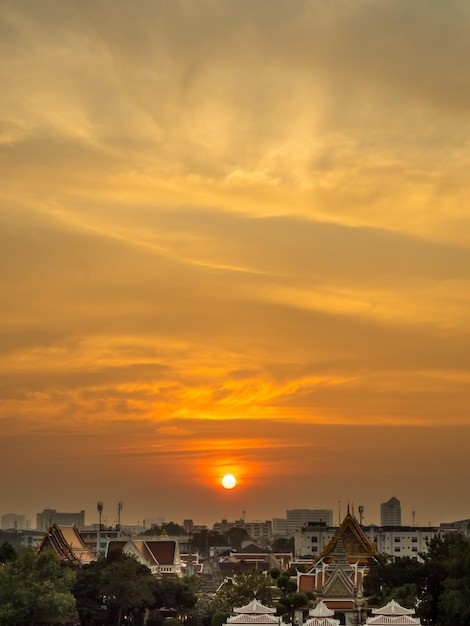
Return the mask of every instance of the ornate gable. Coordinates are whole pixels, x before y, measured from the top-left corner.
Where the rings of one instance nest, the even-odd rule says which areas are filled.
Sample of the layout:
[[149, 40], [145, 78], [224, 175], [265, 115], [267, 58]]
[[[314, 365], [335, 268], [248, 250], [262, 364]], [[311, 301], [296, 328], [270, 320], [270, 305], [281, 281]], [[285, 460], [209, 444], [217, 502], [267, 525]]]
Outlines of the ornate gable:
[[354, 590], [352, 585], [349, 579], [344, 577], [339, 574], [332, 577], [328, 582], [323, 592], [323, 596], [326, 598], [331, 597], [345, 597], [350, 598], [354, 596]]
[[348, 512], [335, 535], [324, 549], [321, 556], [329, 558], [333, 556], [337, 548], [338, 542], [340, 539], [348, 560], [359, 561], [363, 563], [367, 561], [371, 558], [376, 558], [379, 556], [374, 545], [369, 540], [360, 526], [355, 517]]

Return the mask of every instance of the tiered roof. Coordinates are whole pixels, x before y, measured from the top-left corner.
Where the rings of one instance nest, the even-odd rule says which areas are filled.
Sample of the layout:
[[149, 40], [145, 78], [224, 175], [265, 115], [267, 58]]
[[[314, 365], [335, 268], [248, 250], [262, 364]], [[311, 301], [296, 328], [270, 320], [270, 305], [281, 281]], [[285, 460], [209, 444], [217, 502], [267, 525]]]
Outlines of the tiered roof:
[[274, 615], [276, 611], [274, 608], [265, 606], [256, 599], [254, 599], [249, 604], [242, 607], [236, 608], [233, 611], [236, 615], [229, 617], [225, 625], [223, 626], [234, 625], [268, 625], [279, 624], [279, 618]]
[[274, 614], [276, 611], [276, 609], [272, 607], [268, 607], [259, 602], [256, 598], [249, 603], [249, 604], [242, 607], [234, 608], [233, 613], [254, 614]]
[[158, 572], [165, 576], [181, 576], [181, 564], [178, 544], [175, 540], [155, 539], [142, 540], [136, 539], [131, 539], [125, 542], [117, 540], [108, 542], [107, 555], [114, 551], [120, 551], [125, 553], [134, 555], [139, 561], [147, 566], [154, 572]]
[[310, 609], [308, 618], [304, 624], [304, 626], [339, 626], [340, 622], [339, 620], [333, 618], [334, 614], [333, 610], [328, 608], [326, 604], [321, 600], [314, 609]]
[[365, 563], [372, 558], [376, 559], [380, 558], [375, 546], [371, 543], [355, 517], [348, 512], [334, 536], [323, 550], [320, 558], [332, 558], [337, 548], [338, 541], [341, 540], [344, 550], [349, 561], [357, 561], [361, 563]]
[[98, 559], [89, 549], [86, 545], [78, 530], [75, 526], [60, 526], [54, 523], [47, 531], [42, 541], [37, 550], [38, 554], [47, 550], [51, 550], [57, 554], [61, 559], [80, 565], [87, 564]]
[[408, 609], [398, 604], [395, 600], [391, 600], [388, 604], [380, 608], [371, 610], [374, 617], [368, 618], [366, 622], [367, 626], [422, 626], [419, 618], [412, 617], [415, 613], [415, 609]]

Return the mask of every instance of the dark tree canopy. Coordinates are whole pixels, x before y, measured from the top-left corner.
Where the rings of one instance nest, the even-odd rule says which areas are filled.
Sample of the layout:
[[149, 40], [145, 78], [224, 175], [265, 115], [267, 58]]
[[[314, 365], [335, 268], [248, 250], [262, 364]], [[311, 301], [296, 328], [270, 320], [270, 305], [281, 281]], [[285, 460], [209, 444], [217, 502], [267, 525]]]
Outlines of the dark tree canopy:
[[370, 604], [384, 603], [392, 599], [407, 607], [416, 607], [417, 613], [424, 623], [442, 626], [470, 626], [470, 604], [468, 600], [470, 596], [470, 545], [468, 540], [459, 533], [451, 533], [444, 537], [436, 536], [429, 542], [429, 549], [422, 563], [408, 558], [401, 558], [391, 563], [373, 565], [364, 580], [364, 593], [369, 599]]
[[75, 570], [70, 566], [62, 562], [54, 553], [47, 551], [38, 556], [30, 549], [20, 550], [15, 558], [6, 562], [0, 569], [0, 623], [4, 626], [15, 626], [19, 624], [26, 624], [32, 626], [39, 621], [43, 623], [59, 618], [67, 618], [74, 622], [76, 618], [76, 612], [75, 599], [71, 592], [75, 577]]

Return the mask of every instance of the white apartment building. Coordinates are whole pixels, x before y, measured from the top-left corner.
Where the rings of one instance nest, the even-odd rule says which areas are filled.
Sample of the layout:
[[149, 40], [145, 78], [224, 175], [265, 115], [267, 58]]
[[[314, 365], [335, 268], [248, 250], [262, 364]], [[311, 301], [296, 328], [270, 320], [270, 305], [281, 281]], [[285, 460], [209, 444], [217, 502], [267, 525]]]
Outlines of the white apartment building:
[[43, 531], [47, 531], [49, 527], [54, 524], [66, 526], [75, 525], [79, 531], [85, 527], [85, 511], [83, 510], [79, 512], [69, 513], [59, 512], [54, 509], [45, 509], [42, 513], [37, 513], [37, 530]]
[[[404, 526], [382, 527], [373, 525], [361, 527], [371, 543], [376, 545], [378, 552], [393, 558], [409, 557], [416, 560], [421, 560], [421, 555], [428, 551], [428, 542], [436, 535], [443, 536], [450, 532], [459, 532], [456, 527], [420, 527]], [[298, 530], [295, 535], [295, 558], [302, 558], [319, 556], [323, 550], [336, 533], [337, 528], [316, 524], [311, 524]]]
[[272, 530], [273, 536], [294, 536], [295, 532], [303, 527], [313, 523], [324, 524], [331, 527], [333, 523], [333, 511], [329, 509], [292, 509], [286, 511], [286, 518], [273, 518], [272, 523]]
[[265, 539], [269, 539], [272, 535], [272, 524], [270, 520], [264, 521], [258, 521], [246, 522], [242, 519], [231, 522], [226, 519], [223, 519], [219, 522], [214, 523], [213, 530], [222, 534], [229, 531], [231, 528], [236, 527], [244, 529], [252, 540]]

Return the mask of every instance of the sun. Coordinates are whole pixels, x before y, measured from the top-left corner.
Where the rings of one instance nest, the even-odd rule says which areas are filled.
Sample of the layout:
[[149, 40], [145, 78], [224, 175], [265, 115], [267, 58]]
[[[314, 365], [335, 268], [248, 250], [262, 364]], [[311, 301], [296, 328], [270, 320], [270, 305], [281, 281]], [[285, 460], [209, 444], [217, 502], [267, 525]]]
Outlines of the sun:
[[228, 474], [224, 475], [221, 481], [222, 485], [225, 489], [232, 489], [236, 486], [237, 482], [236, 477], [232, 474]]

